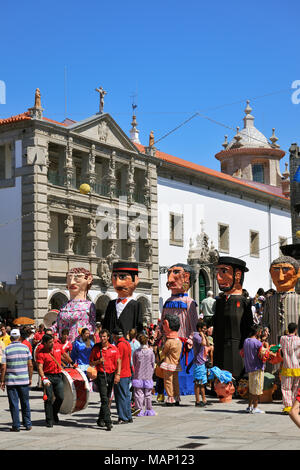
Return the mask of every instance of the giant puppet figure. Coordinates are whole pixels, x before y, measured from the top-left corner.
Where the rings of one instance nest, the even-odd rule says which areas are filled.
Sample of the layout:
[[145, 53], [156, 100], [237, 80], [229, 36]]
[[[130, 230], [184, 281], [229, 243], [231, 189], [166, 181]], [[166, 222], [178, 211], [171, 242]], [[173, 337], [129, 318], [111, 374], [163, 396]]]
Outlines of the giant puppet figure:
[[[196, 301], [188, 295], [188, 291], [193, 285], [196, 279], [194, 270], [188, 264], [176, 263], [168, 269], [168, 277], [167, 286], [171, 291], [171, 295], [164, 304], [161, 319], [161, 328], [162, 330], [166, 315], [174, 315], [178, 317], [180, 322], [180, 326], [178, 332], [178, 336], [182, 343], [181, 372], [179, 372], [179, 378], [180, 394], [185, 395], [194, 393], [194, 389], [193, 378], [186, 371], [186, 367], [193, 358], [192, 339], [193, 334], [196, 330], [196, 325], [198, 320], [197, 307]], [[163, 330], [160, 331], [164, 334]]]
[[163, 308], [161, 319], [161, 324], [163, 324], [166, 314], [170, 313], [179, 317], [180, 321], [180, 327], [177, 335], [182, 338], [189, 338], [196, 330], [196, 325], [198, 320], [197, 309], [196, 310], [197, 304], [188, 294], [189, 289], [190, 289], [195, 281], [195, 274], [193, 270], [189, 265], [178, 263], [171, 266], [168, 270], [168, 277], [167, 286], [171, 291], [172, 295], [166, 301]]
[[139, 283], [138, 270], [138, 264], [131, 262], [114, 262], [112, 270], [112, 283], [114, 288], [118, 295], [118, 298], [109, 302], [107, 307], [102, 325], [103, 328], [111, 332], [116, 328], [120, 328], [125, 336], [133, 328], [137, 330], [137, 332], [141, 332], [143, 328], [143, 322], [141, 304], [132, 298], [133, 293]]
[[214, 350], [214, 365], [221, 369], [226, 370], [232, 373], [233, 377], [238, 378], [243, 370], [243, 364], [240, 352], [243, 346], [244, 341], [248, 335], [253, 321], [251, 306], [250, 302], [242, 294], [242, 288], [244, 277], [244, 273], [248, 271], [245, 262], [237, 258], [229, 257], [219, 257], [216, 269], [216, 276], [219, 287], [222, 292], [216, 300], [216, 307], [215, 314], [212, 320], [213, 324]]
[[295, 259], [289, 256], [281, 256], [271, 262], [270, 271], [271, 277], [273, 282], [276, 287], [276, 293], [266, 299], [265, 303], [263, 319], [263, 324], [269, 327], [270, 332], [270, 336], [268, 340], [269, 344], [278, 344], [281, 336], [284, 335], [288, 328], [288, 324], [292, 322], [298, 324], [298, 332], [300, 325], [300, 296], [296, 293], [295, 288], [297, 282], [300, 276], [299, 262]]
[[73, 342], [80, 333], [79, 329], [88, 328], [92, 336], [95, 331], [96, 311], [94, 303], [87, 299], [87, 293], [93, 282], [93, 276], [89, 271], [82, 267], [77, 267], [69, 270], [66, 276], [67, 287], [70, 294], [70, 300], [62, 306], [57, 316], [56, 322], [51, 327], [53, 331], [58, 333], [60, 338], [64, 329], [69, 329], [69, 341]]

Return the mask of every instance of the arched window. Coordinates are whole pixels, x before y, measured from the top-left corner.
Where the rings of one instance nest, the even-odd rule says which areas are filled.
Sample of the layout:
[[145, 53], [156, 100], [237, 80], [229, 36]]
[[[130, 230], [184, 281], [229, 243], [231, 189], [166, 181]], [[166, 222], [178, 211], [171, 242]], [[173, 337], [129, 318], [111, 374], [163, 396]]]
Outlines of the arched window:
[[50, 300], [51, 309], [55, 309], [60, 310], [60, 308], [68, 301], [68, 297], [63, 293], [61, 292], [57, 292], [53, 294]]

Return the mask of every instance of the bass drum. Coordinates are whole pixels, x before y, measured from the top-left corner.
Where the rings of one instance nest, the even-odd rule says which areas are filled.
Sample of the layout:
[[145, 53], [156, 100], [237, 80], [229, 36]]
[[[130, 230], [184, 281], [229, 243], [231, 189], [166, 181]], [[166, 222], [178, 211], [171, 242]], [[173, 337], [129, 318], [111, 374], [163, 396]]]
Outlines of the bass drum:
[[75, 412], [80, 411], [86, 408], [89, 402], [89, 383], [85, 373], [78, 368], [66, 368], [62, 369], [64, 388], [64, 400], [60, 408], [60, 413], [65, 414], [71, 414]]
[[44, 316], [43, 321], [44, 324], [46, 328], [50, 328], [55, 321], [56, 321], [59, 310], [53, 309], [52, 309]]

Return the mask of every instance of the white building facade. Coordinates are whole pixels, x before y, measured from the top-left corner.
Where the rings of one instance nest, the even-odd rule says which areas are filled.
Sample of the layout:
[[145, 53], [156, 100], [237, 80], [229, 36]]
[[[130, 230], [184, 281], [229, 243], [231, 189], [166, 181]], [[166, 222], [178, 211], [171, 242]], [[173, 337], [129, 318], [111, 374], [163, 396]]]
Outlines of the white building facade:
[[[193, 186], [165, 178], [158, 177], [159, 247], [159, 263], [160, 267], [169, 266], [177, 262], [186, 263], [191, 258], [193, 250], [197, 251], [197, 243], [202, 231], [207, 235], [209, 249], [216, 249], [220, 255], [228, 255], [243, 259], [250, 271], [245, 274], [244, 287], [253, 297], [261, 286], [266, 290], [272, 287], [269, 269], [271, 261], [280, 255], [280, 244], [291, 239], [291, 231], [290, 214], [285, 200], [281, 205], [277, 198], [260, 201], [244, 194], [243, 197], [218, 192]], [[183, 231], [179, 235], [182, 239], [182, 244], [174, 244], [170, 236], [170, 214], [176, 214], [181, 220]], [[165, 300], [169, 295], [166, 285], [167, 276], [161, 268], [160, 281], [160, 297]], [[214, 279], [207, 279], [206, 290], [213, 289], [216, 295], [218, 290]], [[193, 293], [195, 299], [200, 300], [199, 287], [198, 282]], [[205, 266], [199, 267], [198, 276], [202, 273], [205, 279]], [[222, 231], [226, 233], [222, 244]], [[252, 243], [256, 236], [256, 246]]]

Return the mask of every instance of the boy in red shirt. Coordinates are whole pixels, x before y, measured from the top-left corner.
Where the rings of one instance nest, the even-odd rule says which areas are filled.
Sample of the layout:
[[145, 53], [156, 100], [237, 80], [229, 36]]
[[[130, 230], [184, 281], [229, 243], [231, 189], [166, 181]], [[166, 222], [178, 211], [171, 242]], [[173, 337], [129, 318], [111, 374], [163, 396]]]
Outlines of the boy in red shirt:
[[116, 383], [114, 388], [116, 405], [118, 414], [118, 424], [132, 423], [131, 401], [130, 388], [130, 383], [132, 374], [131, 369], [131, 348], [129, 342], [124, 338], [122, 330], [117, 329], [112, 332], [114, 341], [118, 348], [121, 360], [121, 370], [120, 379], [118, 383]]
[[110, 344], [109, 339], [109, 331], [104, 329], [100, 333], [100, 342], [95, 344], [91, 352], [90, 359], [90, 365], [96, 367], [97, 371], [97, 384], [100, 396], [101, 405], [97, 422], [98, 427], [106, 427], [109, 432], [112, 428], [112, 425], [109, 404], [109, 400], [111, 396], [113, 385], [119, 382], [121, 369], [121, 361], [118, 349], [115, 345]]
[[63, 331], [62, 329], [61, 337], [57, 340], [60, 345], [61, 343], [62, 349], [62, 350], [68, 354], [70, 354], [72, 350], [72, 342], [68, 340], [69, 332], [69, 330], [68, 329], [64, 329]]
[[44, 324], [40, 324], [38, 328], [38, 331], [34, 334], [33, 341], [33, 346], [35, 346], [39, 343], [40, 343], [45, 333], [45, 329]]

